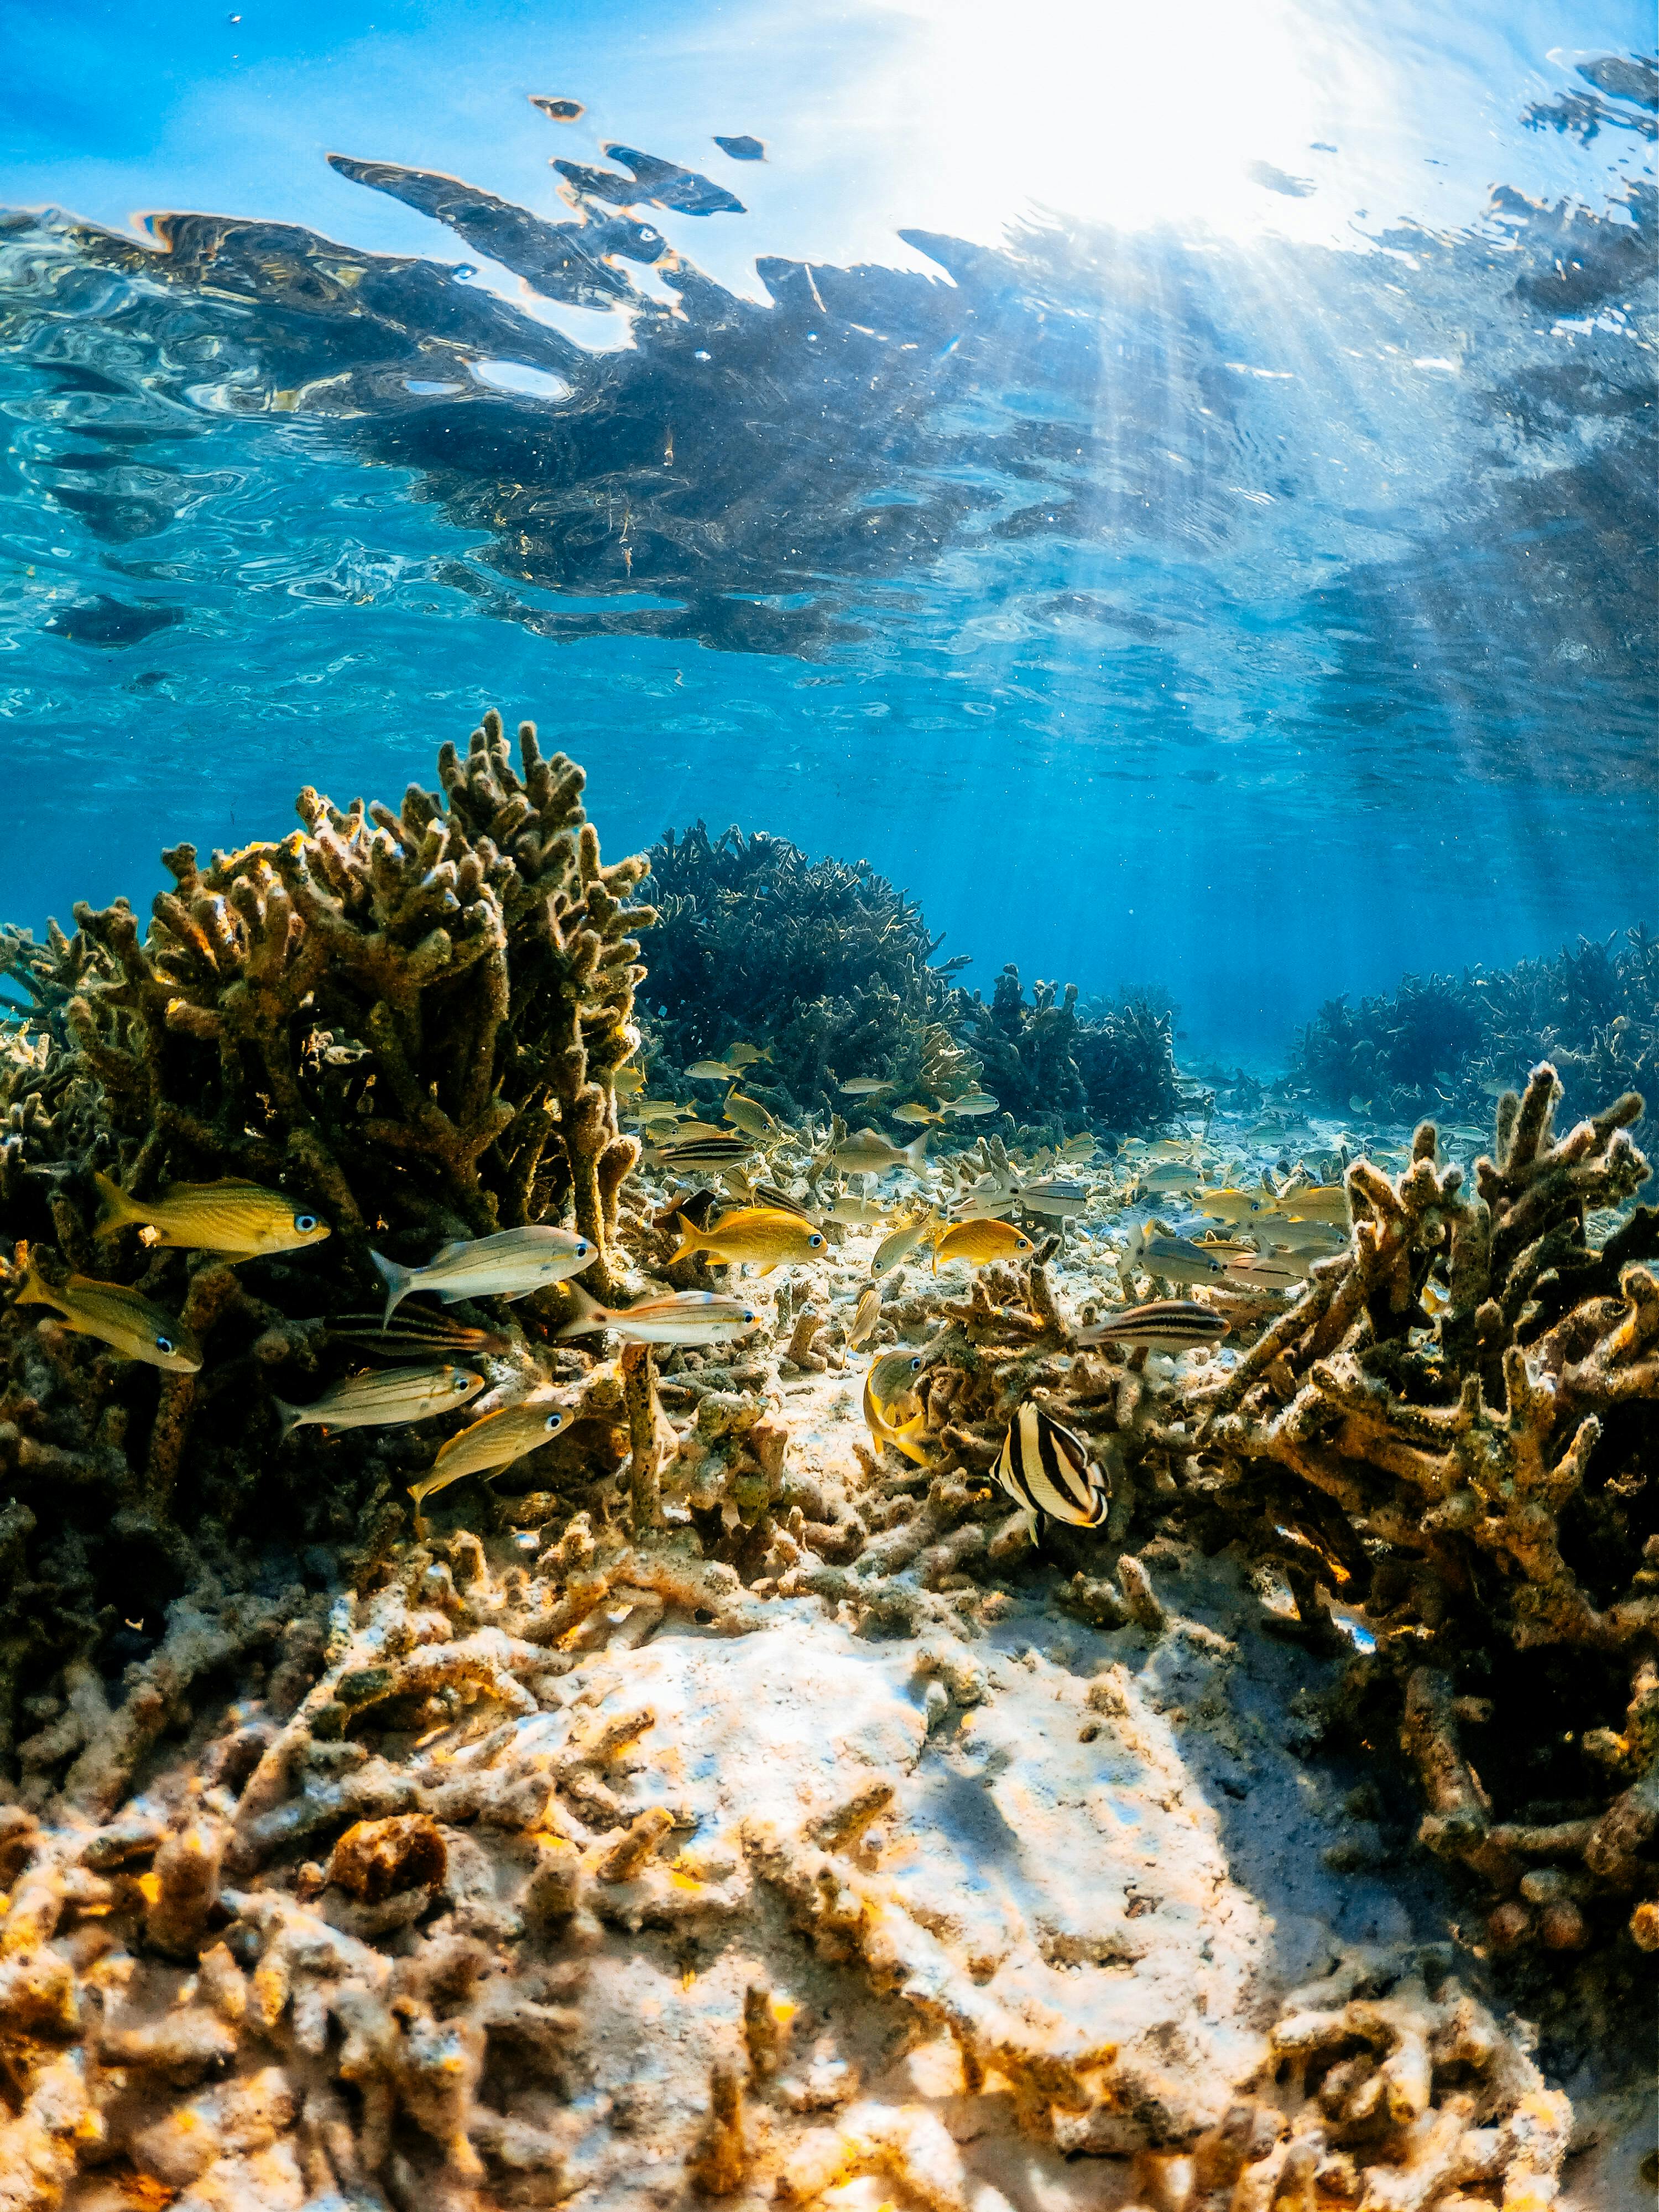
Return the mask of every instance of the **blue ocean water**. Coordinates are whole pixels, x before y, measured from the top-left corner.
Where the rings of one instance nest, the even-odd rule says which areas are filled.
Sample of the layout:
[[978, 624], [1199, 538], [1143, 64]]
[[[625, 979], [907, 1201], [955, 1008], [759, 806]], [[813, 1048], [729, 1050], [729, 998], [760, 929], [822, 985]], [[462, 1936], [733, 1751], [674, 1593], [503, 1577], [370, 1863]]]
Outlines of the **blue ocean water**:
[[[1174, 994], [1191, 1048], [1273, 1062], [1322, 999], [1389, 988], [1402, 971], [1501, 963], [1652, 915], [1655, 903], [1655, 76], [1636, 11], [1479, 10], [1455, 31], [1414, 11], [1326, 16], [1303, 103], [1267, 100], [1316, 19], [1261, 10], [1263, 122], [1218, 105], [1237, 58], [1196, 49], [1053, 119], [984, 106], [939, 62], [926, 116], [893, 95], [920, 10], [808, 11], [767, 48], [762, 16], [662, 6], [634, 12], [386, 9], [383, 48], [306, 9], [279, 28], [251, 14], [106, 19], [73, 9], [20, 41], [0, 187], [0, 678], [8, 799], [0, 918], [24, 922], [157, 887], [161, 844], [281, 835], [297, 787], [392, 798], [494, 702], [587, 764], [592, 811], [613, 854], [702, 817], [872, 863], [909, 890], [984, 986], [1005, 960], [1093, 992], [1154, 981]], [[1238, 141], [1188, 190], [1212, 114], [1233, 111]], [[1112, 161], [1142, 104], [1158, 119], [1134, 169]], [[526, 95], [586, 105], [558, 121]]]

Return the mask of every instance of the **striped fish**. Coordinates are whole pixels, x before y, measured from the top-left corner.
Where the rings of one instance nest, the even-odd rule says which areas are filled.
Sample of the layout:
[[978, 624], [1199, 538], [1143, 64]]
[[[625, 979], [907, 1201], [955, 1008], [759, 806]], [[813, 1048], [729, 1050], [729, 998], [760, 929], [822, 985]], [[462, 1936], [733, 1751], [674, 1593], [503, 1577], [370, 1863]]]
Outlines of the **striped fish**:
[[1212, 1310], [1194, 1300], [1155, 1300], [1122, 1310], [1077, 1333], [1076, 1341], [1082, 1346], [1108, 1344], [1175, 1352], [1218, 1341], [1228, 1334], [1229, 1323]]
[[660, 1147], [658, 1156], [662, 1164], [678, 1170], [702, 1168], [712, 1169], [738, 1164], [750, 1158], [756, 1148], [751, 1139], [714, 1134], [670, 1143]]
[[1019, 1408], [1007, 1432], [994, 1472], [1000, 1487], [1020, 1505], [1035, 1513], [1082, 1527], [1097, 1527], [1105, 1520], [1110, 1503], [1107, 1486], [1098, 1467], [1091, 1462], [1084, 1441], [1039, 1407], [1029, 1402]]

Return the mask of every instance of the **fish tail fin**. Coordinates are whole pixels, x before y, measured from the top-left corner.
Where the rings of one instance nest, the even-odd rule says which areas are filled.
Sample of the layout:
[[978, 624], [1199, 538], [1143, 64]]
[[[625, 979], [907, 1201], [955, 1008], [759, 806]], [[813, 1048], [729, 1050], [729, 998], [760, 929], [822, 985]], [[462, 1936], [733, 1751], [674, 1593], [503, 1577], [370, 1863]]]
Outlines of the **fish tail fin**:
[[272, 1403], [278, 1414], [280, 1422], [279, 1444], [286, 1442], [289, 1437], [303, 1419], [303, 1410], [280, 1398], [273, 1396]]
[[382, 1318], [382, 1329], [388, 1326], [398, 1305], [411, 1289], [414, 1271], [398, 1263], [371, 1249], [370, 1257], [387, 1287], [387, 1297]]
[[580, 1285], [572, 1279], [563, 1285], [570, 1294], [574, 1309], [570, 1318], [556, 1333], [561, 1339], [594, 1331], [604, 1327], [609, 1318], [607, 1310]]
[[94, 1171], [94, 1182], [101, 1202], [94, 1226], [95, 1234], [110, 1233], [121, 1227], [139, 1220], [142, 1217], [128, 1195], [112, 1177], [101, 1171]]
[[904, 1155], [912, 1172], [920, 1176], [926, 1164], [930, 1130], [924, 1127], [912, 1143], [903, 1148]]
[[694, 1224], [686, 1221], [682, 1214], [677, 1220], [682, 1240], [680, 1246], [671, 1257], [670, 1265], [695, 1255], [706, 1248], [706, 1240]]
[[58, 1298], [40, 1274], [32, 1248], [27, 1249], [24, 1256], [24, 1271], [22, 1281], [14, 1297], [14, 1304], [59, 1304]]

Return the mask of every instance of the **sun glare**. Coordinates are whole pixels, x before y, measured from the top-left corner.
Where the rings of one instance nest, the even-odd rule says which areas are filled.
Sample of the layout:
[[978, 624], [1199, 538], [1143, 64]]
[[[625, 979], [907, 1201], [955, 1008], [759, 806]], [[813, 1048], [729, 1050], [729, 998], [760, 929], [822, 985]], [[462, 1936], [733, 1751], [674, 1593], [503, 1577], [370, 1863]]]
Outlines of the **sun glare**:
[[909, 168], [956, 210], [954, 228], [982, 235], [1009, 220], [1011, 203], [1133, 228], [1164, 222], [1235, 235], [1267, 229], [1324, 238], [1346, 227], [1352, 209], [1352, 189], [1332, 193], [1332, 156], [1344, 153], [1352, 188], [1376, 125], [1388, 112], [1390, 70], [1350, 37], [1340, 45], [1326, 38], [1316, 17], [1284, 0], [1193, 0], [1177, 14], [1114, 0], [1041, 0], [1024, 7], [1000, 0], [911, 0], [882, 14], [906, 25], [902, 53], [881, 94], [888, 126], [902, 135]]

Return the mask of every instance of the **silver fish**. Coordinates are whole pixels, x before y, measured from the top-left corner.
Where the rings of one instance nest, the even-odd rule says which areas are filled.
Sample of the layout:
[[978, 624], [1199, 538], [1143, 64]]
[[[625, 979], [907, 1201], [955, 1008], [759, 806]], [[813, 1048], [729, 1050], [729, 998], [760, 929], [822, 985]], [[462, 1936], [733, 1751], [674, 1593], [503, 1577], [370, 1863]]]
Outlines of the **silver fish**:
[[1280, 1291], [1291, 1288], [1307, 1278], [1310, 1260], [1310, 1255], [1261, 1254], [1228, 1262], [1225, 1272], [1228, 1279], [1256, 1290]]
[[1022, 1185], [1018, 1194], [1019, 1203], [1030, 1210], [1047, 1216], [1062, 1218], [1076, 1218], [1087, 1211], [1088, 1194], [1082, 1183], [1066, 1176], [1053, 1176]]
[[319, 1425], [342, 1428], [401, 1424], [416, 1421], [463, 1405], [483, 1388], [483, 1377], [471, 1370], [448, 1365], [362, 1374], [337, 1382], [310, 1405], [298, 1406], [273, 1398], [281, 1419], [283, 1440], [301, 1425]]
[[951, 1115], [974, 1118], [1000, 1111], [1000, 1102], [990, 1093], [981, 1091], [969, 1092], [955, 1099], [945, 1102], [942, 1110]]
[[891, 1168], [906, 1168], [919, 1176], [924, 1170], [929, 1133], [925, 1129], [910, 1145], [902, 1147], [894, 1146], [872, 1129], [866, 1127], [836, 1146], [832, 1155], [836, 1164], [850, 1172], [878, 1173]]
[[1186, 1283], [1205, 1282], [1219, 1279], [1224, 1271], [1223, 1262], [1188, 1239], [1139, 1231], [1132, 1238], [1127, 1257], [1145, 1272], [1166, 1280]]
[[593, 1299], [580, 1285], [572, 1285], [575, 1314], [558, 1332], [561, 1339], [607, 1329], [631, 1341], [697, 1346], [740, 1335], [757, 1324], [761, 1316], [749, 1301], [729, 1294], [690, 1291], [646, 1299], [628, 1309], [611, 1310]]
[[595, 1255], [589, 1241], [573, 1231], [552, 1226], [527, 1226], [479, 1238], [459, 1238], [442, 1247], [428, 1263], [407, 1267], [372, 1251], [370, 1255], [389, 1290], [382, 1322], [389, 1322], [398, 1304], [413, 1291], [430, 1291], [447, 1304], [481, 1296], [496, 1296], [510, 1301], [574, 1275], [589, 1264]]
[[878, 1225], [887, 1218], [887, 1209], [879, 1203], [843, 1193], [834, 1200], [827, 1209], [828, 1217], [842, 1224], [866, 1228]]
[[838, 1089], [843, 1094], [854, 1097], [872, 1097], [896, 1087], [888, 1079], [871, 1077], [856, 1077], [838, 1084]]

